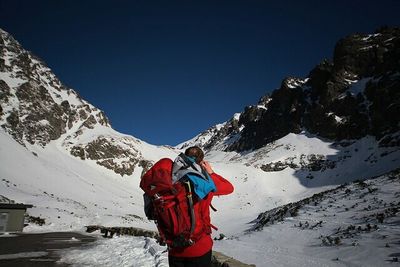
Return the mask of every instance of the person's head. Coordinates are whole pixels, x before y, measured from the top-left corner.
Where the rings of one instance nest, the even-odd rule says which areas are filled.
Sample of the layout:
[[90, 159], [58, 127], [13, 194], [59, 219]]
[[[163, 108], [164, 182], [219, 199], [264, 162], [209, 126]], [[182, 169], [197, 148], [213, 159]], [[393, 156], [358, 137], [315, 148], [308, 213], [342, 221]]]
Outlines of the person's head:
[[196, 146], [191, 146], [193, 147], [190, 147], [185, 150], [185, 154], [186, 156], [194, 158], [196, 163], [199, 164], [202, 160], [203, 162], [204, 157], [204, 153], [200, 147]]

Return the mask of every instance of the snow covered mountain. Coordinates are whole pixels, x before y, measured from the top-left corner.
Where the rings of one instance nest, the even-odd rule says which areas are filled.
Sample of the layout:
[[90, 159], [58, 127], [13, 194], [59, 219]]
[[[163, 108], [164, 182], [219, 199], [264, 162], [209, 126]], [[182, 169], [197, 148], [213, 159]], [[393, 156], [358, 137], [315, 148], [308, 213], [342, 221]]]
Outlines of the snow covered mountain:
[[256, 105], [246, 107], [243, 112], [235, 114], [232, 119], [209, 129], [176, 147], [181, 148], [196, 144], [204, 148], [210, 158], [218, 162], [235, 162], [261, 170], [267, 173], [292, 170], [301, 183], [309, 187], [314, 187], [344, 183], [361, 177], [366, 178], [385, 173], [399, 167], [400, 125], [400, 28], [382, 28], [373, 34], [357, 34], [348, 36], [337, 43], [332, 62], [325, 60], [313, 69], [307, 78], [296, 78], [290, 77], [283, 80], [280, 88], [261, 98]]
[[[136, 167], [146, 165], [150, 159], [147, 155], [143, 155], [143, 146], [151, 146], [135, 138], [118, 133], [112, 129], [108, 119], [103, 112], [84, 100], [72, 89], [65, 87], [43, 62], [31, 53], [23, 49], [20, 44], [4, 31], [0, 30], [1, 59], [0, 64], [0, 104], [0, 126], [19, 143], [29, 150], [43, 148], [55, 141], [71, 154], [84, 160], [91, 160], [121, 175], [131, 175]], [[168, 147], [160, 148], [170, 155]]]
[[[223, 205], [233, 211], [225, 218], [217, 217], [219, 223], [223, 225], [228, 238], [216, 243], [216, 249], [248, 263], [255, 263], [260, 266], [381, 266], [398, 261], [398, 225], [399, 213], [398, 192], [400, 188], [398, 182], [400, 163], [400, 28], [382, 28], [375, 33], [351, 35], [339, 41], [335, 48], [333, 63], [326, 60], [312, 70], [307, 78], [285, 78], [280, 88], [261, 98], [257, 104], [249, 107], [226, 122], [213, 127], [176, 147], [182, 148], [192, 145], [199, 145], [207, 151], [207, 157], [230, 177], [234, 177], [236, 199], [230, 196], [227, 204], [223, 199], [216, 204]], [[358, 185], [335, 187], [360, 179], [369, 179], [360, 190]], [[316, 198], [314, 209], [310, 196], [315, 193]], [[257, 214], [264, 206], [266, 211]], [[381, 220], [382, 216], [389, 219]]]
[[1, 161], [0, 176], [1, 180], [0, 194], [10, 199], [33, 204], [34, 208], [30, 212], [32, 216], [45, 219], [47, 225], [52, 225], [59, 229], [74, 227], [80, 228], [88, 223], [106, 223], [110, 220], [115, 220], [119, 223], [135, 220], [143, 223], [141, 194], [138, 188], [141, 174], [161, 157], [175, 157], [177, 153], [175, 149], [165, 146], [154, 146], [131, 136], [122, 134], [112, 129], [109, 121], [103, 112], [84, 100], [72, 89], [65, 86], [40, 59], [24, 49], [11, 35], [0, 29], [0, 155]]
[[[398, 89], [400, 85], [400, 28], [381, 28], [373, 34], [357, 34], [351, 35], [341, 40], [336, 44], [332, 61], [326, 59], [313, 69], [306, 78], [297, 78], [289, 77], [283, 80], [281, 86], [270, 95], [264, 96], [256, 105], [247, 107], [243, 112], [233, 118], [218, 129], [214, 127], [199, 135], [197, 141], [193, 139], [187, 142], [195, 142], [209, 150], [242, 151], [258, 149], [290, 133], [298, 133], [305, 131], [315, 135], [335, 141], [359, 139], [368, 135], [375, 137], [382, 146], [398, 146], [400, 142], [398, 133], [400, 120], [400, 93]], [[186, 142], [177, 147], [187, 146]]]
[[[400, 167], [399, 97], [400, 77], [400, 30], [395, 28], [383, 28], [372, 35], [353, 35], [345, 38], [336, 45], [333, 62], [325, 61], [313, 69], [307, 78], [286, 78], [279, 89], [261, 98], [256, 105], [247, 107], [226, 122], [215, 126], [176, 147], [154, 146], [136, 138], [115, 131], [104, 113], [80, 97], [74, 90], [63, 85], [47, 66], [4, 31], [0, 31], [0, 197], [35, 205], [29, 211], [31, 224], [25, 230], [80, 230], [86, 225], [99, 224], [107, 226], [130, 226], [154, 229], [154, 224], [144, 218], [142, 193], [138, 186], [142, 173], [161, 157], [174, 158], [180, 150], [195, 144], [203, 147], [215, 171], [228, 178], [235, 186], [235, 194], [215, 199], [213, 204], [221, 211], [213, 214], [213, 223], [229, 238], [217, 241], [217, 249], [260, 267], [267, 260], [277, 261], [282, 256], [287, 266], [297, 266], [295, 258], [285, 257], [289, 249], [296, 249], [297, 259], [303, 246], [313, 246], [315, 231], [308, 241], [305, 233], [290, 246], [288, 240], [292, 236], [276, 234], [285, 230], [296, 236], [298, 228], [292, 233], [288, 226], [292, 217], [282, 216], [284, 226], [274, 223], [267, 227], [261, 223], [274, 211], [281, 211], [290, 203], [297, 203], [311, 196], [358, 179], [366, 179], [385, 174]], [[387, 198], [396, 199], [395, 191], [399, 189], [398, 182], [389, 183], [385, 177], [367, 183], [381, 190]], [[327, 257], [311, 258], [312, 250], [306, 250], [302, 266], [331, 265], [327, 258], [335, 253], [327, 252]], [[345, 264], [359, 261], [364, 256], [359, 255]], [[257, 228], [258, 232], [248, 232], [250, 227]], [[336, 225], [329, 223], [329, 232]], [[274, 262], [270, 265], [281, 266], [280, 262]], [[299, 217], [300, 222], [306, 221], [306, 217]], [[344, 201], [341, 194], [337, 201]], [[268, 253], [277, 257], [265, 257]], [[279, 245], [270, 246], [272, 241]], [[328, 215], [336, 212], [333, 208]], [[387, 233], [396, 231], [390, 228]], [[357, 198], [357, 194], [348, 197]]]

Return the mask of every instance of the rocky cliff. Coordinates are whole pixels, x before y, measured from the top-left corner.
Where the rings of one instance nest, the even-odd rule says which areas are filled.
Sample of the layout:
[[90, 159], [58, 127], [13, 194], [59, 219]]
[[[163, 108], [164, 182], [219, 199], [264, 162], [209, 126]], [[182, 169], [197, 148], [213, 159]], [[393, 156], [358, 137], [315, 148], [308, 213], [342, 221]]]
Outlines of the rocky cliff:
[[144, 142], [130, 136], [123, 135], [113, 130], [105, 113], [81, 98], [74, 90], [64, 85], [44, 62], [30, 52], [25, 50], [11, 35], [0, 29], [0, 126], [19, 143], [28, 149], [40, 147], [44, 148], [52, 142], [60, 146], [72, 155], [85, 160], [91, 160], [123, 176], [132, 174], [136, 166], [145, 162], [152, 162], [144, 158], [139, 148]]
[[332, 140], [339, 141], [360, 138], [369, 135], [375, 136], [382, 146], [399, 146], [400, 110], [400, 28], [392, 28], [384, 27], [371, 34], [354, 34], [339, 40], [335, 47], [332, 60], [324, 60], [311, 71], [307, 77], [303, 78], [288, 77], [283, 80], [281, 86], [270, 94], [262, 97], [256, 105], [247, 107], [238, 115], [234, 125], [229, 122], [224, 124], [234, 130], [227, 131], [222, 128], [218, 131], [214, 130], [212, 136], [208, 136], [207, 142], [198, 144], [207, 149], [218, 149], [222, 148], [226, 151], [240, 151], [257, 149], [290, 133], [298, 133], [305, 131]]

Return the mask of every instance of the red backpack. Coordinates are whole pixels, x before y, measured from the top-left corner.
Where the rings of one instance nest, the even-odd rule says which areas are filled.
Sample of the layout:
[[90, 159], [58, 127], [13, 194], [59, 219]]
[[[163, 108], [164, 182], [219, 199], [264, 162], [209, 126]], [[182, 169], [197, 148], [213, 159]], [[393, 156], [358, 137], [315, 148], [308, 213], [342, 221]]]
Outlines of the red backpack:
[[161, 239], [161, 243], [165, 243], [170, 247], [177, 248], [190, 246], [200, 239], [206, 232], [195, 231], [196, 223], [196, 219], [201, 220], [201, 216], [196, 217], [195, 207], [194, 207], [196, 199], [192, 193], [192, 187], [189, 181], [182, 179], [173, 184], [172, 181], [172, 169], [173, 163], [171, 159], [165, 158], [159, 161], [148, 171], [144, 175], [140, 183], [140, 187], [144, 192], [145, 211], [146, 215], [149, 220], [155, 220]]

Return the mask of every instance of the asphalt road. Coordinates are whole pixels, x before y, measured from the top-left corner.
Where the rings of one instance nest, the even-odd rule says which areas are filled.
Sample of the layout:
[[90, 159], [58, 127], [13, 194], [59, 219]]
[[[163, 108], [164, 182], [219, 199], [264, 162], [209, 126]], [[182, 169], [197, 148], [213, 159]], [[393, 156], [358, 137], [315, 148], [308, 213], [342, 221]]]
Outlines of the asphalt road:
[[60, 258], [58, 251], [68, 248], [83, 246], [96, 240], [96, 237], [88, 236], [73, 232], [51, 232], [49, 233], [40, 233], [36, 234], [26, 233], [22, 233], [6, 235], [0, 235], [0, 266], [21, 267], [30, 266], [28, 267], [35, 266], [48, 267], [52, 266], [63, 267], [69, 265], [61, 263], [56, 263]]

